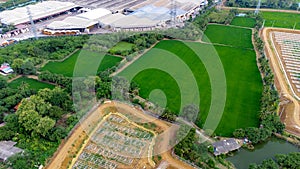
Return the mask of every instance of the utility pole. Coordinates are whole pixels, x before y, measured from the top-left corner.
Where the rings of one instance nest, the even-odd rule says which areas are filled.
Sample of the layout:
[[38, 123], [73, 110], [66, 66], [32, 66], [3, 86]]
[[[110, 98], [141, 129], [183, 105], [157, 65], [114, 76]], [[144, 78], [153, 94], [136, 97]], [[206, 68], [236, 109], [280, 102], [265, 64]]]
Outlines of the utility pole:
[[258, 4], [255, 11], [255, 15], [258, 15], [260, 8], [261, 4], [261, 0], [259, 0]]
[[37, 34], [36, 28], [34, 23], [33, 20], [30, 10], [29, 6], [26, 7], [27, 11], [27, 15], [28, 14], [31, 25], [31, 29], [34, 35], [35, 39], [38, 39]]
[[171, 8], [170, 12], [171, 18], [171, 25], [174, 26], [176, 25], [176, 21], [177, 11], [176, 1], [175, 0], [171, 0]]

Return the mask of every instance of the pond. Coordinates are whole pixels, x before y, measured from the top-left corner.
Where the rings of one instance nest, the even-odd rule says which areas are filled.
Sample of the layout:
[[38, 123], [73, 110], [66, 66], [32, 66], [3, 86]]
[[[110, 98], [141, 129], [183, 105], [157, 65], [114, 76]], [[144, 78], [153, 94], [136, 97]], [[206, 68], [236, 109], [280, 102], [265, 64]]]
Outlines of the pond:
[[253, 163], [259, 163], [259, 164], [265, 159], [274, 158], [276, 154], [287, 154], [291, 152], [296, 152], [300, 151], [300, 149], [284, 140], [276, 138], [271, 138], [269, 141], [256, 145], [254, 150], [250, 150], [246, 149], [243, 148], [238, 151], [234, 153], [234, 156], [226, 158], [226, 159], [234, 164], [237, 169], [247, 169], [250, 164]]

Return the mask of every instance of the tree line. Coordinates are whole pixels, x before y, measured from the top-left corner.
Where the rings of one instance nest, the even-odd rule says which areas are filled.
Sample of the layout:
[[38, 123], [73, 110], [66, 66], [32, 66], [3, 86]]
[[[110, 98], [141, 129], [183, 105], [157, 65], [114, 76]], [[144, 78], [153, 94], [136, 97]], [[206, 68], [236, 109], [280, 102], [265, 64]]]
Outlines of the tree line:
[[[284, 9], [289, 9], [296, 10], [299, 8], [297, 0], [268, 0], [266, 1], [262, 1], [261, 3], [261, 7], [263, 8], [267, 8]], [[239, 7], [252, 8], [256, 8], [258, 4], [258, 1], [256, 0], [227, 0], [226, 3], [227, 6], [232, 7]]]
[[20, 104], [15, 113], [6, 115], [4, 119], [5, 126], [0, 128], [1, 135], [0, 140], [12, 140], [18, 142], [17, 146], [25, 150], [25, 154], [19, 154], [13, 157], [9, 158], [8, 162], [6, 163], [7, 167], [18, 168], [34, 168], [44, 163], [56, 150], [61, 141], [74, 126], [74, 118], [72, 114], [73, 110], [71, 96], [62, 88], [57, 87], [52, 90], [46, 88], [38, 91], [39, 92], [23, 99]]
[[[29, 85], [25, 83], [21, 84], [17, 89], [10, 88], [8, 85], [7, 81], [8, 80], [3, 77], [0, 77], [0, 123], [4, 122], [4, 116], [5, 114], [10, 112], [14, 112], [14, 107], [24, 98], [26, 98], [37, 92], [29, 88]], [[0, 140], [1, 138], [2, 134], [1, 136], [0, 134]]]
[[83, 46], [89, 38], [86, 34], [81, 36], [73, 36], [57, 37], [53, 37], [41, 38], [37, 40], [31, 39], [25, 40], [9, 46], [0, 49], [0, 64], [5, 62], [10, 64], [17, 74], [22, 74], [26, 75], [31, 74], [36, 74], [36, 66], [42, 63], [46, 60], [59, 60], [72, 53], [75, 49], [82, 48]]
[[267, 168], [274, 169], [286, 168], [291, 169], [298, 169], [300, 165], [300, 152], [294, 152], [286, 155], [282, 154], [277, 154], [275, 157], [275, 159], [269, 159], [265, 160], [260, 164], [251, 164], [249, 167], [249, 169], [269, 169]]

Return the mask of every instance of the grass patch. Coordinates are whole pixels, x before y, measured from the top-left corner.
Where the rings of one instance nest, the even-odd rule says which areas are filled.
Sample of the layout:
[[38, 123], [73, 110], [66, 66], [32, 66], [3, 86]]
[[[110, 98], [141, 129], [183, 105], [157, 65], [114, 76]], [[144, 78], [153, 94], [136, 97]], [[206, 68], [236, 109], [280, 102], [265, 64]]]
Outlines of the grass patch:
[[9, 87], [17, 89], [22, 83], [23, 82], [28, 83], [30, 86], [30, 88], [35, 90], [38, 91], [38, 90], [46, 88], [52, 89], [56, 86], [50, 84], [38, 81], [39, 80], [32, 79], [25, 77], [21, 77], [9, 83]]
[[[140, 85], [140, 94], [143, 98], [147, 98], [152, 95], [151, 91], [158, 89], [162, 90], [165, 94], [167, 98], [167, 105], [173, 112], [178, 112], [183, 98], [193, 100], [195, 96], [195, 91], [190, 87], [193, 82], [192, 76], [196, 79], [196, 81], [200, 95], [200, 113], [196, 123], [200, 127], [202, 127], [206, 119], [211, 106], [211, 88], [210, 79], [205, 67], [201, 60], [209, 58], [212, 54], [211, 45], [192, 42], [183, 42], [171, 40], [162, 41], [118, 75], [123, 76], [136, 82]], [[256, 63], [255, 51], [236, 47], [216, 46], [215, 48], [223, 65], [227, 82], [227, 92], [225, 108], [221, 121], [218, 126], [216, 133], [222, 136], [231, 136], [232, 132], [237, 128], [243, 128], [251, 126], [257, 126], [259, 123], [257, 116], [260, 109], [260, 101], [262, 89], [262, 81]], [[181, 69], [183, 62], [189, 69]], [[163, 67], [166, 69], [153, 69], [158, 67]], [[195, 53], [200, 54], [200, 60]], [[190, 70], [193, 75], [189, 75]], [[177, 61], [178, 57], [181, 62]], [[216, 25], [209, 25], [214, 27]], [[168, 65], [167, 68], [163, 66]], [[182, 92], [181, 87], [184, 89]], [[244, 28], [242, 32], [246, 30]]]
[[128, 51], [132, 50], [132, 49], [135, 45], [131, 43], [120, 41], [122, 42], [117, 43], [115, 46], [111, 48], [109, 52], [111, 53], [115, 53], [119, 52]]
[[204, 32], [207, 37], [204, 37], [202, 40], [205, 42], [210, 42], [216, 44], [221, 44], [228, 45], [236, 47], [249, 48], [253, 48], [252, 40], [251, 39], [252, 31], [249, 29], [239, 28], [222, 25], [208, 25], [206, 31]]
[[[106, 55], [88, 51], [84, 50], [80, 50], [75, 53], [71, 56], [62, 62], [50, 62], [43, 67], [42, 66], [41, 71], [45, 71], [47, 70], [53, 73], [60, 74], [70, 77], [74, 76], [73, 75], [74, 69], [76, 65], [76, 71], [85, 72], [88, 74], [93, 75], [93, 73], [105, 70], [114, 66], [118, 64], [122, 59], [122, 58], [110, 55]], [[98, 67], [97, 71], [92, 69], [96, 67]]]
[[265, 11], [261, 12], [263, 17], [265, 20], [265, 27], [271, 27], [288, 28], [293, 28], [296, 23], [296, 25], [295, 29], [300, 29], [300, 14], [293, 13], [275, 12], [263, 12]]
[[246, 27], [253, 28], [255, 26], [256, 22], [254, 18], [244, 17], [236, 17], [232, 20], [231, 25]]

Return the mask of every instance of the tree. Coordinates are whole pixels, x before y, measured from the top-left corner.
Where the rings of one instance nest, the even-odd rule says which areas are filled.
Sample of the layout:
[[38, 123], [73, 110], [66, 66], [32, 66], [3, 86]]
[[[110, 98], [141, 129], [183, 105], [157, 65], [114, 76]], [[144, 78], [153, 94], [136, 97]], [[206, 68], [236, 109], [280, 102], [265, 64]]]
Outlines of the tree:
[[32, 95], [31, 97], [27, 99], [23, 99], [20, 106], [19, 107], [17, 113], [18, 115], [18, 112], [28, 111], [29, 110], [33, 110], [37, 112], [39, 114], [43, 116], [48, 114], [48, 112], [51, 106], [51, 104], [47, 103], [46, 101], [39, 96], [35, 95]]
[[0, 79], [0, 89], [6, 88], [8, 84], [7, 83], [6, 79], [5, 78], [1, 76]]
[[35, 131], [39, 134], [40, 134], [45, 137], [49, 130], [53, 128], [54, 127], [56, 122], [52, 119], [48, 117], [45, 117], [41, 118], [37, 126], [36, 127]]
[[56, 106], [62, 108], [62, 110], [67, 111], [71, 111], [72, 109], [72, 104], [70, 95], [63, 89], [58, 87], [56, 87], [52, 90], [48, 89], [43, 89], [38, 92], [38, 96], [39, 96], [45, 100], [45, 102], [47, 102], [51, 104], [52, 106]]
[[34, 65], [31, 61], [28, 61], [24, 62], [21, 66], [21, 73], [25, 75], [31, 75], [36, 74], [36, 69]]
[[297, 169], [300, 165], [300, 152], [292, 152], [294, 153], [290, 153], [286, 155], [282, 154], [279, 154], [275, 156], [276, 158], [276, 160], [280, 167], [285, 168], [293, 169]]
[[18, 58], [16, 59], [14, 59], [12, 65], [12, 67], [16, 72], [17, 73], [21, 74], [22, 72], [22, 68], [21, 70], [23, 63], [24, 65], [24, 61], [22, 59]]
[[8, 159], [9, 161], [9, 163], [7, 163], [11, 168], [16, 169], [33, 168], [35, 167], [35, 162], [33, 159], [32, 161], [33, 157], [30, 153], [24, 152], [26, 153], [18, 154], [17, 154], [13, 156]]
[[130, 84], [126, 78], [122, 77], [114, 77], [112, 80], [112, 87], [111, 85], [112, 95], [113, 99], [120, 100], [120, 101], [124, 101], [129, 100], [129, 94]]
[[264, 160], [261, 165], [260, 168], [265, 169], [279, 169], [279, 166], [271, 159], [267, 160]]
[[172, 113], [170, 109], [166, 108], [164, 112], [159, 116], [160, 118], [166, 120], [170, 122], [174, 122], [176, 120], [176, 116], [173, 112]]
[[180, 116], [184, 119], [189, 121], [190, 122], [194, 122], [197, 118], [199, 111], [199, 110], [198, 106], [197, 106], [193, 104], [189, 105], [188, 105], [184, 107], [181, 115]]
[[67, 132], [66, 129], [60, 126], [58, 127], [56, 127], [52, 128], [50, 132], [48, 132], [48, 136], [49, 134], [48, 138], [52, 141], [56, 141], [58, 142], [63, 138], [67, 136]]
[[237, 138], [244, 138], [245, 136], [245, 130], [243, 129], [236, 129], [233, 133], [234, 137]]
[[25, 130], [30, 132], [35, 131], [37, 126], [39, 125], [40, 119], [41, 118], [37, 112], [33, 110], [26, 110], [24, 111], [23, 111], [18, 114], [18, 118], [19, 122], [25, 129]]
[[60, 107], [56, 106], [52, 106], [49, 110], [48, 116], [54, 119], [60, 119], [64, 113], [64, 112]]

